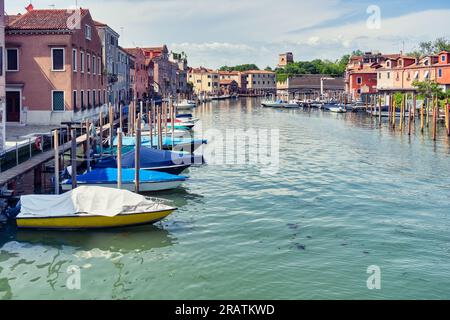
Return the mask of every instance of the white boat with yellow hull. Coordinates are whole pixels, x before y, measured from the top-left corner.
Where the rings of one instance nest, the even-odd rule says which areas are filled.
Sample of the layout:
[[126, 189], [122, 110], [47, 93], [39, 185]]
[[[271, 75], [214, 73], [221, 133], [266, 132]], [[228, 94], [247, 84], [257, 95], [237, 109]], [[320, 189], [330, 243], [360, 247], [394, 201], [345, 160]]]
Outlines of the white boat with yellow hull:
[[144, 197], [125, 190], [120, 190], [98, 187], [80, 187], [61, 195], [32, 195], [22, 196], [20, 202], [20, 212], [16, 218], [18, 228], [39, 229], [59, 229], [72, 230], [95, 229], [125, 227], [141, 225], [152, 224], [163, 219], [172, 213], [176, 208], [168, 206], [157, 201], [148, 199]]

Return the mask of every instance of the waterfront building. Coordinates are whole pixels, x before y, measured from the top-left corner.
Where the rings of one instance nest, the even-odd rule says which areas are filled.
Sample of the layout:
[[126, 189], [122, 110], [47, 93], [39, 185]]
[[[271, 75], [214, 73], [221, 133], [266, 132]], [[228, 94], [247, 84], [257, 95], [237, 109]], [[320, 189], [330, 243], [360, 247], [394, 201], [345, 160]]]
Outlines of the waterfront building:
[[103, 75], [102, 50], [102, 44], [89, 10], [85, 9], [54, 9], [36, 10], [31, 4], [23, 15], [9, 16], [6, 23], [6, 89], [7, 111], [6, 118], [8, 122], [19, 124], [59, 125], [63, 121], [76, 121], [95, 116], [104, 109], [107, 100], [105, 80]]
[[376, 93], [377, 91], [377, 87], [378, 69], [383, 68], [383, 63], [389, 59], [396, 59], [402, 56], [398, 54], [386, 55], [379, 53], [366, 52], [362, 56], [352, 56], [346, 68], [345, 77], [345, 92], [354, 100], [358, 100], [363, 99], [363, 96]]
[[293, 63], [294, 63], [294, 57], [292, 52], [288, 52], [279, 55], [279, 62], [277, 67], [279, 68], [283, 68], [287, 66], [288, 64]]
[[230, 95], [239, 93], [239, 88], [238, 83], [234, 80], [228, 79], [224, 79], [226, 80], [220, 80], [219, 85], [220, 83], [220, 93], [223, 95]]
[[343, 77], [332, 77], [328, 75], [298, 75], [296, 76], [290, 76], [285, 79], [287, 80], [279, 81], [277, 83], [277, 93], [282, 96], [290, 96], [288, 97], [300, 96], [300, 98], [302, 94], [314, 94], [323, 91], [328, 93], [332, 92], [336, 94], [344, 92], [345, 86], [345, 82]]
[[214, 95], [219, 93], [220, 89], [220, 81], [219, 72], [214, 70], [201, 67], [198, 68], [190, 68], [188, 72], [188, 81], [192, 84], [195, 94], [200, 95], [206, 94], [210, 95]]
[[176, 93], [182, 96], [187, 97], [191, 94], [191, 87], [188, 86], [188, 66], [187, 57], [185, 53], [178, 53], [170, 52], [170, 60], [173, 64], [173, 68], [175, 69], [176, 81], [175, 79], [176, 87]]
[[120, 103], [128, 103], [131, 99], [129, 93], [129, 89], [131, 84], [130, 79], [130, 61], [128, 52], [123, 48], [119, 46], [118, 57], [117, 72], [118, 70], [118, 79], [116, 85], [113, 89], [115, 92], [115, 96]]
[[438, 62], [436, 65], [436, 75], [437, 83], [441, 86], [444, 91], [446, 91], [450, 90], [450, 52], [446, 51], [444, 51], [439, 54], [438, 58]]
[[244, 94], [247, 90], [247, 78], [246, 74], [243, 73], [238, 71], [219, 71], [220, 81], [228, 80], [232, 80], [236, 82], [238, 84], [239, 92]]
[[106, 24], [101, 22], [95, 21], [96, 28], [102, 42], [103, 48], [102, 60], [105, 67], [104, 73], [107, 80], [107, 94], [109, 103], [116, 105], [120, 102], [128, 102], [127, 92], [129, 87], [127, 87], [128, 84], [126, 80], [129, 72], [129, 65], [124, 52], [119, 45], [120, 34]]
[[250, 93], [256, 93], [264, 91], [264, 92], [271, 91], [276, 91], [276, 76], [275, 72], [270, 71], [258, 70], [251, 70], [243, 72], [246, 76], [247, 90]]
[[153, 72], [154, 82], [153, 86], [155, 94], [161, 97], [163, 97], [171, 95], [176, 96], [176, 80], [172, 79], [177, 76], [174, 72], [174, 66], [169, 60], [169, 54], [168, 49], [166, 45], [163, 45], [159, 47], [148, 47], [142, 48], [146, 59], [147, 66], [149, 67], [151, 62], [153, 65]]
[[129, 96], [130, 100], [137, 100], [135, 101], [145, 100], [149, 97], [149, 93], [151, 89], [152, 72], [149, 64], [147, 63], [144, 51], [140, 48], [127, 48], [123, 50], [128, 54], [130, 70], [130, 79]]
[[5, 81], [4, 62], [3, 64], [4, 59], [5, 37], [5, 29], [4, 0], [0, 0], [0, 155], [3, 151], [6, 137], [6, 102]]

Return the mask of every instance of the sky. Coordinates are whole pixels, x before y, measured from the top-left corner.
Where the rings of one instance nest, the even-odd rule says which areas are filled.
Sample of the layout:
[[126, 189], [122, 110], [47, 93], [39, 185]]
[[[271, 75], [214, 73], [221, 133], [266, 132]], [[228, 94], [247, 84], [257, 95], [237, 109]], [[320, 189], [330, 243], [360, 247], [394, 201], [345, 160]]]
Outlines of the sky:
[[[365, 51], [378, 51], [385, 53], [409, 52], [415, 50], [419, 41], [426, 41], [441, 37], [450, 37], [450, 1], [446, 0], [369, 0], [353, 1], [347, 0], [145, 0], [32, 0], [34, 7], [38, 9], [74, 7], [76, 3], [83, 8], [89, 8], [94, 19], [106, 23], [121, 34], [120, 44], [125, 47], [168, 45], [169, 50], [177, 52], [186, 51], [190, 66], [204, 66], [216, 69], [221, 66], [254, 63], [261, 68], [268, 66], [275, 67], [278, 62], [278, 53], [293, 52], [295, 61], [318, 59], [334, 60], [357, 49]], [[5, 5], [7, 14], [23, 13], [30, 0], [6, 0]]]

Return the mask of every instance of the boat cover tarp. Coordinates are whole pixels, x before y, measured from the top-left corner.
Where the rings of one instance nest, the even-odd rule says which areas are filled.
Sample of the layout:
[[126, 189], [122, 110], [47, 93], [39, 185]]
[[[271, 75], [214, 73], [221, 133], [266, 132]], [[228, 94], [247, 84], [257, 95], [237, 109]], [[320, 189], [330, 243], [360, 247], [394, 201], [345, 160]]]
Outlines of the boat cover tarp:
[[168, 209], [166, 205], [145, 198], [145, 197], [126, 190], [108, 188], [93, 186], [81, 186], [71, 191], [60, 195], [27, 195], [21, 197], [21, 210], [17, 218], [34, 216], [37, 217], [54, 217], [81, 214], [98, 215], [112, 217], [122, 213], [137, 213], [158, 211]]
[[[101, 169], [95, 169], [82, 175], [77, 175], [77, 183], [100, 184], [106, 184], [117, 183], [118, 168], [103, 168]], [[155, 171], [139, 170], [139, 176], [140, 182], [160, 182], [183, 181], [187, 179], [185, 176], [178, 176], [163, 172]], [[135, 179], [135, 169], [122, 169], [122, 183], [133, 183]], [[61, 183], [66, 184], [73, 184], [70, 178]]]
[[[205, 140], [200, 139], [180, 138], [174, 138], [173, 142], [175, 146], [179, 145], [196, 144], [205, 144], [208, 142]], [[125, 146], [134, 146], [136, 142], [136, 138], [134, 137], [123, 137], [122, 140], [122, 145]], [[162, 140], [163, 145], [172, 145], [172, 138], [170, 137], [163, 137]], [[151, 145], [151, 142], [149, 137], [141, 137], [142, 145]], [[156, 137], [153, 137], [153, 144], [154, 146], [158, 145], [158, 137], [154, 136]], [[114, 146], [117, 146], [118, 142], [117, 136], [114, 140]]]
[[[205, 163], [202, 156], [196, 156], [189, 153], [175, 152], [155, 149], [148, 147], [142, 146], [140, 150], [140, 168], [154, 168], [167, 167], [184, 164], [186, 165], [201, 164]], [[122, 155], [122, 168], [135, 168], [135, 157], [136, 149], [134, 149]], [[95, 166], [95, 168], [117, 168], [117, 161], [115, 157], [108, 157], [98, 162]]]

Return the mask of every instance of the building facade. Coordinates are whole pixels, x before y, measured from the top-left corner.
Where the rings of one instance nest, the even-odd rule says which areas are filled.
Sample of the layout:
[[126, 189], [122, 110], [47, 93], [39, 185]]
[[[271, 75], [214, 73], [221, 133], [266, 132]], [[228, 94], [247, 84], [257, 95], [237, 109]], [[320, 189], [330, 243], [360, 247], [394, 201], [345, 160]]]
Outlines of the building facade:
[[191, 93], [191, 88], [188, 84], [188, 66], [187, 57], [185, 53], [178, 53], [170, 52], [170, 61], [173, 63], [173, 67], [175, 70], [176, 81], [175, 79], [176, 87], [176, 91], [177, 95], [180, 95], [184, 97], [188, 97]]
[[164, 45], [159, 47], [148, 47], [142, 48], [145, 56], [147, 65], [150, 66], [150, 63], [153, 63], [153, 73], [154, 83], [153, 87], [156, 95], [162, 97], [168, 97], [169, 95], [176, 96], [176, 81], [174, 78], [174, 68], [173, 64], [169, 60], [169, 54], [167, 46]]
[[214, 95], [219, 94], [220, 90], [220, 79], [219, 72], [209, 69], [202, 67], [198, 68], [190, 68], [188, 74], [188, 81], [192, 84], [195, 95]]
[[128, 88], [130, 100], [137, 100], [135, 101], [145, 100], [149, 98], [151, 87], [152, 72], [151, 69], [147, 63], [146, 58], [144, 52], [141, 48], [127, 48], [123, 51], [127, 52], [129, 61], [130, 69], [130, 87]]
[[235, 81], [237, 83], [239, 90], [240, 93], [245, 93], [247, 90], [247, 78], [246, 74], [236, 71], [219, 71], [220, 81], [224, 81], [229, 80]]
[[16, 124], [38, 124], [42, 125], [59, 124], [63, 121], [75, 121], [96, 115], [101, 111], [107, 99], [105, 80], [103, 76], [102, 49], [102, 44], [89, 11], [85, 9], [69, 10], [36, 10], [30, 5], [26, 13], [8, 19], [6, 30], [6, 79], [7, 121]]
[[95, 21], [97, 31], [102, 43], [103, 48], [102, 55], [103, 64], [105, 67], [104, 73], [107, 80], [107, 90], [108, 102], [116, 106], [121, 101], [126, 101], [124, 94], [127, 90], [125, 78], [126, 78], [126, 62], [123, 56], [123, 52], [120, 48], [119, 43], [119, 39], [120, 35], [114, 30], [106, 24], [101, 22]]
[[302, 94], [308, 94], [321, 92], [322, 88], [324, 90], [324, 94], [327, 93], [340, 93], [344, 92], [345, 88], [345, 83], [343, 77], [331, 77], [328, 75], [299, 75], [297, 76], [292, 76], [288, 77], [285, 81], [281, 81], [277, 82], [277, 93], [282, 96], [286, 96], [293, 97], [298, 96]]
[[246, 77], [247, 91], [251, 93], [256, 93], [262, 91], [276, 91], [276, 76], [275, 72], [270, 71], [256, 70], [251, 70], [243, 72]]
[[278, 68], [283, 68], [287, 66], [289, 64], [294, 62], [294, 57], [292, 52], [289, 52], [281, 54], [279, 56]]

